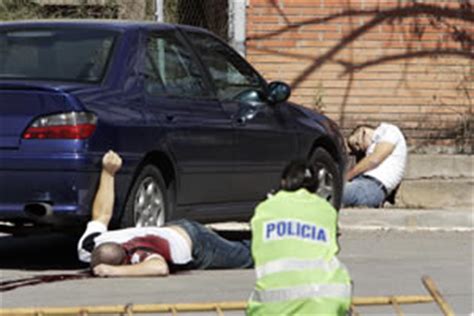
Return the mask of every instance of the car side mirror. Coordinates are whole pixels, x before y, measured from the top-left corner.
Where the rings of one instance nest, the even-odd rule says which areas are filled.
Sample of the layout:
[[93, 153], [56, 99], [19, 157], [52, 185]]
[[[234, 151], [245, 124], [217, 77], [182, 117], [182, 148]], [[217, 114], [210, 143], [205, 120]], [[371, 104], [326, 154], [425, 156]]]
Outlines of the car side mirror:
[[256, 90], [248, 89], [250, 90], [245, 90], [238, 94], [238, 95], [234, 97], [234, 100], [236, 100], [244, 104], [250, 105], [255, 107], [265, 105], [266, 98], [263, 94], [263, 93], [257, 90]]
[[241, 103], [237, 112], [234, 117], [236, 122], [241, 125], [245, 125], [247, 121], [254, 119], [260, 111], [266, 107], [268, 101], [266, 96], [261, 91], [250, 89], [241, 92], [236, 96], [232, 99], [239, 101]]
[[274, 104], [286, 101], [288, 100], [291, 94], [291, 89], [289, 85], [283, 82], [279, 81], [273, 81], [275, 82], [271, 82], [268, 86], [269, 96], [268, 94], [268, 99], [270, 103]]

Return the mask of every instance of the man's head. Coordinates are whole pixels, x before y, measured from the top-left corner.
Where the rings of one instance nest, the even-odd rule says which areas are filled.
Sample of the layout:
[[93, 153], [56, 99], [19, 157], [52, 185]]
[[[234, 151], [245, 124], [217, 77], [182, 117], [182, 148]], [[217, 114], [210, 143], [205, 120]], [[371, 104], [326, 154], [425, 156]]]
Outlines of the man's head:
[[374, 127], [370, 125], [360, 125], [353, 129], [348, 138], [348, 145], [351, 153], [356, 154], [365, 153], [371, 142], [374, 130]]
[[126, 257], [126, 253], [124, 249], [120, 244], [112, 242], [109, 242], [98, 245], [93, 251], [91, 257], [91, 269], [100, 264], [116, 265], [120, 265], [124, 262]]
[[317, 175], [319, 170], [302, 160], [290, 162], [285, 168], [282, 174], [281, 178], [281, 182], [280, 189], [287, 191], [296, 191], [302, 188], [304, 188], [311, 192], [315, 192], [318, 187], [318, 179]]

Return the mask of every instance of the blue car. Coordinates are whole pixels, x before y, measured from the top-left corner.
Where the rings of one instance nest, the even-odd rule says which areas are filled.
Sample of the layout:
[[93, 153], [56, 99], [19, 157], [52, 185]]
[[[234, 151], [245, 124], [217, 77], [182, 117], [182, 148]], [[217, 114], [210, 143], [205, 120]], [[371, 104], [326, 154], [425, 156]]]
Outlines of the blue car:
[[336, 124], [323, 115], [287, 101], [291, 92], [289, 86], [281, 82], [267, 83], [256, 70], [224, 42], [205, 30], [188, 26], [141, 22], [99, 21], [41, 21], [0, 23], [0, 221], [11, 230], [42, 226], [63, 229], [80, 224], [89, 219], [92, 200], [97, 187], [102, 155], [111, 148], [123, 156], [124, 164], [117, 178], [114, 226], [121, 227], [159, 225], [171, 219], [185, 217], [202, 221], [245, 220], [251, 216], [256, 203], [277, 187], [282, 169], [289, 161], [302, 158], [321, 166], [319, 194], [333, 203], [336, 207], [340, 205], [346, 156], [344, 143]]

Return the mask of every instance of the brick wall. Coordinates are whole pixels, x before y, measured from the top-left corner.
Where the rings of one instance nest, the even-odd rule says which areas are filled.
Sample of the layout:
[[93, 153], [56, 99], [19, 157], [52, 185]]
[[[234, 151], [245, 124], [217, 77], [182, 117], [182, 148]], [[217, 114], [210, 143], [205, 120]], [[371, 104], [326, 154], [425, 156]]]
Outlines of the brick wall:
[[309, 107], [317, 108], [338, 122], [346, 135], [356, 124], [365, 123], [391, 122], [400, 126], [406, 135], [413, 151], [473, 152], [472, 140], [474, 89], [474, 10], [470, 0], [433, 1], [419, 1], [415, 3], [399, 0], [250, 0], [247, 12], [247, 59], [269, 80], [284, 80], [294, 87], [292, 100]]

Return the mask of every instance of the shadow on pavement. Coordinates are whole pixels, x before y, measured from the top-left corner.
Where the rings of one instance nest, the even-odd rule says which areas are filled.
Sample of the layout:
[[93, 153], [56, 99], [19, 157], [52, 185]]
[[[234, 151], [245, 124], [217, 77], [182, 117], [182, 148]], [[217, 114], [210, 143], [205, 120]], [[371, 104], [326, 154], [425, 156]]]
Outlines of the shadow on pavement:
[[77, 257], [76, 246], [79, 236], [56, 233], [51, 233], [47, 234], [43, 234], [24, 236], [16, 236], [6, 235], [0, 236], [0, 269], [44, 270], [74, 270], [86, 268], [87, 266], [78, 261]]

